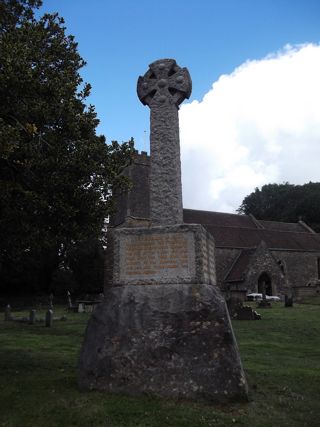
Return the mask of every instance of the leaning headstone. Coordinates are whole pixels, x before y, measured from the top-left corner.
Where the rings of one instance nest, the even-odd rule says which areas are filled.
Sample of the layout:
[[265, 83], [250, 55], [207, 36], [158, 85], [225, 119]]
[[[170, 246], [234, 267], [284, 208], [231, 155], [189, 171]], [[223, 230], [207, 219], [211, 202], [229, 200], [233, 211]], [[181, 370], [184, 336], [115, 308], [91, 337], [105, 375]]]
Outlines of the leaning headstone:
[[53, 323], [53, 312], [50, 308], [46, 313], [45, 320], [45, 326], [47, 327], [51, 327]]
[[31, 310], [29, 316], [29, 323], [31, 324], [35, 324], [36, 320], [36, 310]]
[[4, 319], [5, 321], [9, 321], [12, 320], [11, 306], [8, 304], [5, 309], [4, 314]]
[[148, 394], [172, 398], [202, 399], [226, 401], [247, 397], [247, 386], [236, 342], [225, 302], [216, 284], [215, 249], [213, 238], [200, 224], [182, 224], [182, 200], [178, 114], [179, 104], [191, 94], [191, 80], [187, 69], [180, 68], [172, 58], [153, 62], [146, 74], [138, 79], [138, 97], [151, 111], [151, 146], [150, 175], [151, 227], [118, 228], [113, 231], [113, 272], [112, 287], [106, 289], [104, 300], [95, 309], [88, 324], [80, 356], [79, 382], [80, 388], [103, 390], [111, 393]]

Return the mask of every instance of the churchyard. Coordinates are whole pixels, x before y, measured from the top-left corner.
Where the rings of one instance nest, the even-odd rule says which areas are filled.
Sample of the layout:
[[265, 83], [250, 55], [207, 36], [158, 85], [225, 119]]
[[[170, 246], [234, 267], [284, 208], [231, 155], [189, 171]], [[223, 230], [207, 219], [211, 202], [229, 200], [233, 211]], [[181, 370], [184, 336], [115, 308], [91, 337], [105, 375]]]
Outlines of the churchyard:
[[[28, 60], [34, 72], [39, 61], [41, 74], [39, 85], [23, 62], [7, 74], [14, 83], [6, 94], [9, 103], [3, 116], [10, 118], [8, 140], [19, 138], [5, 153], [6, 160], [13, 156], [4, 175], [21, 175], [21, 183], [14, 178], [6, 191], [3, 207], [16, 205], [17, 194], [25, 194], [14, 210], [6, 210], [2, 230], [5, 235], [4, 267], [5, 288], [15, 294], [14, 284], [32, 295], [38, 294], [41, 287], [53, 291], [45, 305], [24, 303], [21, 310], [16, 299], [0, 304], [0, 415], [0, 427], [57, 426], [285, 426], [319, 426], [320, 303], [314, 299], [308, 304], [288, 305], [288, 297], [294, 296], [292, 280], [284, 280], [282, 296], [287, 295], [287, 308], [281, 301], [270, 304], [266, 299], [267, 288], [271, 288], [272, 255], [261, 249], [260, 259], [265, 273], [252, 275], [261, 287], [263, 297], [260, 303], [261, 316], [255, 312], [256, 302], [247, 307], [237, 307], [237, 318], [229, 319], [224, 293], [244, 296], [249, 292], [241, 286], [244, 269], [248, 267], [252, 252], [241, 241], [237, 274], [228, 279], [235, 287], [219, 285], [217, 278], [219, 269], [217, 240], [200, 221], [185, 222], [183, 211], [178, 107], [191, 96], [192, 82], [188, 69], [178, 65], [174, 59], [164, 58], [152, 62], [137, 83], [137, 97], [150, 111], [150, 151], [149, 172], [144, 172], [148, 188], [143, 192], [132, 173], [132, 188], [124, 193], [120, 180], [125, 164], [129, 167], [133, 140], [123, 147], [126, 154], [122, 166], [110, 158], [120, 147], [112, 141], [112, 152], [108, 151], [104, 138], [96, 138], [95, 110], [90, 106], [82, 122], [83, 101], [89, 94], [90, 86], [85, 84], [79, 94], [74, 91], [81, 81], [78, 71], [83, 65], [72, 37], [65, 38], [63, 23], [56, 15], [47, 15], [41, 23], [40, 30], [54, 28], [44, 43], [51, 53], [56, 35], [59, 45], [67, 46], [73, 58], [73, 71], [66, 74], [50, 55], [48, 70], [43, 69], [43, 61]], [[53, 304], [54, 286], [65, 282], [54, 276], [54, 267], [63, 259], [60, 273], [77, 269], [79, 275], [69, 276], [69, 283], [91, 285], [91, 280], [82, 281], [82, 276], [92, 268], [86, 266], [87, 252], [80, 251], [93, 239], [104, 241], [105, 220], [111, 213], [107, 202], [111, 193], [122, 222], [108, 222], [107, 248], [102, 253], [107, 265], [100, 267], [99, 281], [103, 278], [104, 298], [78, 300], [74, 306], [68, 291], [68, 305]], [[19, 29], [5, 49], [26, 53], [25, 58], [33, 58], [33, 47], [14, 43], [32, 35], [33, 14], [23, 8], [12, 13], [4, 33], [11, 33], [12, 20]], [[33, 213], [23, 222], [22, 233], [16, 230], [26, 206]], [[31, 112], [20, 111], [24, 126], [14, 115], [21, 103]], [[25, 287], [23, 272], [34, 268], [40, 270], [29, 278]], [[285, 264], [274, 265], [282, 276], [286, 275]], [[16, 135], [11, 133], [12, 120], [18, 124]], [[320, 278], [320, 259], [317, 254], [317, 273]], [[62, 58], [69, 57], [63, 50], [56, 49]], [[39, 101], [39, 92], [46, 92], [46, 99]], [[58, 83], [68, 80], [67, 91]], [[16, 64], [13, 57], [8, 56], [7, 64]], [[80, 166], [95, 160], [90, 168]], [[15, 18], [20, 13], [28, 22]], [[30, 86], [36, 95], [34, 99], [30, 96]], [[79, 242], [79, 252], [71, 254]], [[307, 236], [308, 242], [315, 240], [314, 236]], [[25, 85], [28, 89], [24, 95], [21, 90]], [[69, 203], [70, 198], [82, 203]], [[49, 200], [41, 196], [50, 193]], [[318, 248], [311, 245], [310, 252]]]
[[[68, 294], [68, 307], [53, 305], [53, 293], [47, 307], [26, 307], [18, 314], [13, 300], [5, 310], [0, 324], [1, 334], [0, 359], [0, 427], [57, 426], [230, 426], [318, 426], [320, 422], [319, 398], [320, 384], [319, 362], [320, 358], [320, 303], [297, 304], [285, 308], [283, 302], [274, 303], [272, 308], [266, 300], [266, 281], [262, 281], [264, 298], [260, 303], [261, 317], [249, 307], [242, 307], [232, 325], [221, 289], [217, 285], [215, 240], [208, 230], [199, 223], [184, 223], [183, 214], [178, 110], [180, 104], [191, 95], [192, 82], [188, 70], [177, 65], [175, 59], [161, 59], [150, 64], [146, 73], [138, 78], [137, 93], [140, 101], [150, 109], [150, 170], [148, 196], [149, 211], [147, 215], [134, 216], [129, 208], [122, 225], [110, 226], [107, 252], [110, 274], [104, 288], [104, 299], [95, 301], [81, 300], [74, 307]], [[96, 305], [90, 319], [85, 307], [92, 309]]]
[[[207, 402], [193, 402], [186, 400], [160, 399], [148, 396], [131, 397], [94, 391], [80, 392], [77, 383], [77, 363], [86, 325], [90, 315], [86, 313], [67, 313], [65, 306], [54, 306], [54, 316], [67, 316], [66, 322], [55, 321], [49, 329], [42, 321], [34, 324], [4, 321], [4, 307], [2, 307], [0, 322], [1, 335], [0, 358], [0, 427], [106, 426], [260, 426], [318, 426], [320, 414], [319, 396], [320, 386], [319, 362], [320, 358], [320, 300], [310, 304], [298, 304], [286, 309], [283, 302], [273, 303], [272, 309], [261, 310], [262, 321], [232, 321], [249, 387], [249, 402], [218, 404]], [[29, 308], [14, 314], [20, 317], [29, 316]], [[41, 316], [45, 316], [46, 309], [36, 311]], [[14, 302], [11, 303], [14, 313]], [[250, 303], [254, 308], [256, 303]]]

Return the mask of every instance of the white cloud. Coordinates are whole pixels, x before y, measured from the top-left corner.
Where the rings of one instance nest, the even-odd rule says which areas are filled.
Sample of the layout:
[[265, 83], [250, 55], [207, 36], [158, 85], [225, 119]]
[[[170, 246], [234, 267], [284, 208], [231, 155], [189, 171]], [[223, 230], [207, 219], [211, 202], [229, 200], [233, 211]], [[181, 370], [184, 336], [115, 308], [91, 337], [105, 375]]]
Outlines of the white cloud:
[[247, 61], [228, 75], [221, 76], [202, 100], [182, 105], [180, 112], [180, 131], [182, 162], [182, 173], [184, 206], [190, 208], [233, 212], [241, 203], [245, 196], [263, 184], [288, 181], [295, 184], [299, 184], [311, 181], [320, 181], [320, 45], [309, 44], [297, 46], [287, 46], [282, 50], [261, 60]]

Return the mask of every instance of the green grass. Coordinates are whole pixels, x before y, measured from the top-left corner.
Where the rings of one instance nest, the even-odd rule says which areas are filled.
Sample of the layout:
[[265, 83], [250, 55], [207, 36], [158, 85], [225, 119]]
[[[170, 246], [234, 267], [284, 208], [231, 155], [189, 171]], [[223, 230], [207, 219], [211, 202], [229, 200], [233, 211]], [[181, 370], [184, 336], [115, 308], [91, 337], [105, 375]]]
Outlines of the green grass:
[[123, 426], [237, 426], [263, 427], [294, 426], [320, 426], [320, 375], [319, 371], [320, 353], [320, 306], [303, 304], [288, 308], [279, 303], [271, 309], [259, 310], [263, 317], [262, 321], [237, 321], [233, 323], [250, 389], [249, 402], [222, 406], [183, 401], [178, 402], [147, 397], [137, 398], [115, 395], [108, 395], [98, 392], [80, 392], [77, 387], [77, 362], [88, 314], [68, 314], [67, 322], [55, 321], [52, 328], [45, 328], [43, 324], [32, 325], [3, 321], [3, 313], [0, 322], [0, 427], [6, 427]]

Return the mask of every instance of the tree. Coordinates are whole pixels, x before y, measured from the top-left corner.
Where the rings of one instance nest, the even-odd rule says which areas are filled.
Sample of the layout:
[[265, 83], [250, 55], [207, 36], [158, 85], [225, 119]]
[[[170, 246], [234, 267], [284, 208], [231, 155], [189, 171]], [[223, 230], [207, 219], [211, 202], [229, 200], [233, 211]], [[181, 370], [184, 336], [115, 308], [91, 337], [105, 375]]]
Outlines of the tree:
[[264, 185], [261, 189], [257, 188], [249, 195], [245, 197], [237, 212], [244, 214], [253, 214], [257, 219], [290, 222], [296, 222], [300, 219], [312, 227], [315, 231], [320, 232], [320, 183], [309, 182], [303, 185], [295, 185], [287, 183], [279, 184], [270, 184]]
[[69, 251], [85, 241], [101, 237], [105, 219], [112, 209], [111, 188], [124, 187], [128, 184], [121, 174], [123, 167], [129, 162], [133, 141], [121, 145], [115, 142], [107, 146], [104, 137], [95, 135], [98, 121], [94, 107], [85, 103], [90, 93], [90, 85], [82, 81], [80, 70], [86, 64], [78, 52], [74, 37], [66, 34], [63, 19], [56, 14], [46, 14], [39, 19], [35, 19], [34, 10], [42, 5], [41, 0], [0, 0], [0, 193], [0, 232], [1, 238], [0, 261], [0, 281], [21, 284], [22, 276], [25, 283], [37, 288], [50, 287], [53, 271], [65, 260]]

